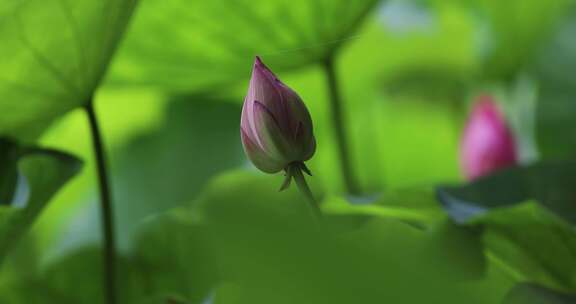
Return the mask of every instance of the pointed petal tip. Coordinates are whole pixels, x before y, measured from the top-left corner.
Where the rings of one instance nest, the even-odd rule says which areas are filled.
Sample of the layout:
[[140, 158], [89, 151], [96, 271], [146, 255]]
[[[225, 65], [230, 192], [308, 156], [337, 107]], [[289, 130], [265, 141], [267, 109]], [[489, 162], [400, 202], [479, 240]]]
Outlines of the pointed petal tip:
[[468, 120], [468, 124], [470, 124], [476, 120], [481, 119], [486, 119], [495, 123], [498, 124], [506, 125], [505, 119], [505, 114], [500, 106], [493, 96], [486, 94], [482, 94], [475, 98], [471, 108]]
[[481, 94], [476, 98], [474, 108], [476, 110], [492, 111], [496, 111], [499, 112], [500, 110], [498, 105], [495, 100], [491, 95], [487, 94]]
[[260, 56], [255, 56], [255, 58], [253, 68], [253, 73], [257, 72], [264, 77], [270, 80], [276, 80], [277, 78], [274, 73], [265, 65]]
[[494, 102], [494, 99], [491, 94], [487, 93], [488, 92], [483, 92], [478, 95], [476, 99], [478, 101], [491, 102], [489, 103]]
[[255, 70], [258, 70], [267, 69], [266, 65], [263, 62], [260, 56], [255, 56], [254, 62], [253, 66]]

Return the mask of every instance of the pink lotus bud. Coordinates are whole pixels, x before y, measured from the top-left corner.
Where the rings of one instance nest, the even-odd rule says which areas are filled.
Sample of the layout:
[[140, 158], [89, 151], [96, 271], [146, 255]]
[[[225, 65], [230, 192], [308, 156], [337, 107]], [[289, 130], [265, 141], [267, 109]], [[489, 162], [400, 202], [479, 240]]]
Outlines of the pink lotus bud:
[[253, 69], [248, 92], [243, 105], [241, 120], [241, 138], [245, 152], [254, 165], [261, 170], [268, 173], [275, 173], [287, 168], [290, 163], [301, 163], [311, 158], [315, 151], [316, 143], [314, 138], [312, 121], [309, 112], [300, 97], [292, 90], [280, 81], [262, 62], [259, 57], [256, 57]]
[[495, 171], [506, 167], [515, 165], [517, 162], [517, 152], [514, 137], [497, 105], [490, 96], [485, 95], [479, 97], [476, 101], [466, 126], [461, 144], [460, 154], [461, 166], [465, 175], [469, 180], [473, 180], [481, 176], [489, 174]]

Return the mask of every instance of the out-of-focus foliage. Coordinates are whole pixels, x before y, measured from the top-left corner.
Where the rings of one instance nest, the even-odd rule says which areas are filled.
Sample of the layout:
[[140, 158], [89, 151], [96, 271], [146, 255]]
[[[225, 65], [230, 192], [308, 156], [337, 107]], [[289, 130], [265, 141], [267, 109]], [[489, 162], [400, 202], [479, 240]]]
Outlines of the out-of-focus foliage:
[[[135, 226], [145, 218], [183, 203], [195, 196], [212, 175], [243, 164], [244, 159], [238, 133], [240, 106], [230, 102], [222, 102], [206, 96], [183, 96], [167, 98], [163, 95], [152, 92], [128, 90], [124, 91], [110, 90], [98, 95], [98, 103], [104, 129], [112, 156], [112, 179], [116, 200], [123, 202], [115, 207], [120, 245], [123, 249], [130, 245]], [[97, 200], [93, 197], [94, 169], [89, 162], [80, 176], [56, 198], [56, 205], [51, 206], [40, 220], [37, 229], [42, 232], [44, 244], [57, 243], [54, 255], [99, 240], [99, 215], [97, 209]], [[83, 135], [87, 131], [84, 113], [76, 112], [58, 125], [45, 138], [45, 143], [64, 149], [69, 148], [67, 142], [83, 138], [71, 151], [89, 160], [92, 156], [90, 150], [90, 140]], [[134, 109], [131, 97], [136, 98], [139, 106]], [[74, 221], [62, 221], [73, 216]], [[130, 117], [125, 116], [126, 111], [131, 113]]]
[[87, 102], [100, 82], [117, 44], [123, 33], [136, 1], [132, 0], [99, 0], [81, 1], [59, 0], [20, 0], [18, 1], [4, 1], [0, 6], [0, 40], [3, 46], [0, 50], [0, 66], [2, 73], [0, 80], [0, 112], [5, 113], [0, 120], [0, 134], [21, 137], [28, 139], [37, 137], [53, 120], [70, 110]]
[[576, 5], [574, 5], [568, 13], [569, 18], [560, 22], [558, 29], [543, 47], [534, 68], [538, 80], [540, 94], [538, 108], [538, 138], [543, 156], [551, 158], [572, 158], [576, 150], [576, 124], [573, 118], [573, 114], [576, 109], [576, 80], [574, 76], [574, 69], [576, 69], [576, 59], [574, 55], [576, 51], [576, 42], [572, 38], [576, 33]]
[[576, 290], [576, 279], [573, 275], [576, 271], [576, 235], [574, 231], [573, 204], [573, 165], [569, 163], [543, 163], [524, 168], [515, 168], [502, 171], [461, 187], [444, 187], [439, 189], [439, 197], [449, 215], [456, 221], [464, 225], [482, 226], [486, 249], [490, 256], [494, 257], [519, 278], [551, 288], [567, 291]]
[[519, 72], [529, 67], [545, 42], [554, 32], [559, 22], [564, 16], [572, 1], [568, 0], [555, 0], [543, 2], [515, 0], [503, 2], [496, 0], [472, 0], [469, 5], [479, 19], [486, 21], [484, 28], [487, 40], [480, 54], [483, 61], [483, 78], [489, 80], [499, 79], [510, 80], [515, 78]]
[[184, 298], [193, 303], [202, 303], [210, 294], [215, 284], [220, 277], [215, 261], [214, 254], [209, 245], [206, 228], [194, 220], [194, 215], [183, 208], [178, 208], [148, 220], [142, 224], [132, 250], [133, 254], [133, 262], [139, 274], [145, 281], [146, 290], [143, 294], [146, 299], [159, 301], [171, 298]]
[[[143, 0], [108, 80], [95, 98], [110, 158], [120, 250], [118, 254], [120, 303], [158, 303], [332, 303], [571, 303], [576, 292], [576, 246], [573, 162], [549, 160], [574, 158], [576, 101], [574, 77], [573, 1], [419, 0], [305, 1], [173, 1]], [[41, 145], [73, 153], [88, 161], [85, 170], [56, 196], [28, 235], [13, 246], [0, 269], [0, 303], [101, 303], [102, 289], [99, 216], [90, 143], [84, 113], [76, 110], [48, 129], [48, 123], [86, 101], [98, 84], [135, 1], [22, 1], [0, 4], [0, 38], [8, 46], [1, 50], [0, 96], [0, 132], [33, 139], [45, 130]], [[241, 152], [238, 126], [244, 90], [253, 56], [261, 54], [275, 72], [302, 96], [313, 117], [319, 150], [309, 164], [314, 176], [307, 178], [322, 204], [324, 217], [317, 221], [296, 189], [277, 192], [283, 177], [260, 174], [250, 168]], [[433, 190], [435, 185], [460, 182], [457, 154], [467, 102], [481, 92], [491, 93], [506, 111], [528, 161], [540, 161], [500, 172], [472, 183]], [[0, 198], [12, 197], [22, 182], [15, 173], [18, 167], [31, 190], [43, 188], [42, 197], [28, 199], [43, 206], [66, 179], [51, 174], [70, 172], [72, 166], [48, 155], [23, 157], [16, 166], [9, 148], [0, 150]], [[352, 159], [363, 195], [349, 197], [343, 190], [323, 72], [319, 63], [334, 54]], [[35, 214], [16, 226], [3, 219], [26, 210], [0, 206], [0, 233], [29, 228]]]
[[323, 201], [323, 209], [333, 214], [352, 215], [365, 215], [380, 216], [398, 219], [417, 226], [428, 225], [444, 218], [445, 216], [440, 207], [436, 202], [434, 192], [430, 189], [402, 189], [400, 190], [388, 191], [368, 201], [352, 204], [345, 199], [340, 197], [329, 197]]
[[564, 219], [573, 225], [576, 224], [575, 210], [576, 206], [573, 202], [576, 193], [576, 189], [569, 186], [576, 182], [576, 171], [574, 162], [543, 162], [524, 167], [518, 167], [502, 170], [487, 177], [483, 177], [478, 180], [461, 187], [441, 187], [438, 192], [442, 202], [450, 215], [458, 222], [465, 222], [485, 213], [491, 209], [510, 206], [529, 200], [534, 200], [548, 210], [552, 212], [557, 216]]
[[[218, 0], [214, 1], [154, 0], [142, 3], [115, 69], [115, 79], [124, 84], [152, 85], [173, 91], [183, 91], [215, 89], [221, 86], [239, 83], [246, 78], [254, 56], [259, 55], [279, 69], [301, 68], [322, 61], [347, 41], [363, 21], [365, 17], [378, 2], [377, 0], [360, 0], [351, 2], [343, 0], [277, 0], [273, 1], [261, 0]], [[168, 40], [171, 47], [165, 47]]]
[[552, 290], [544, 288], [534, 284], [525, 283], [515, 286], [505, 298], [504, 304], [563, 304], [574, 303], [576, 299], [573, 295], [565, 294]]
[[571, 292], [575, 290], [576, 282], [573, 274], [576, 268], [576, 263], [574, 258], [576, 250], [576, 236], [571, 226], [555, 218], [545, 211], [533, 204], [528, 204], [496, 211], [480, 220], [484, 225], [485, 231], [484, 240], [487, 252], [508, 267], [510, 272], [516, 274], [523, 281], [534, 282], [553, 289]]
[[[121, 298], [124, 303], [162, 303], [169, 299], [181, 299], [186, 303], [202, 303], [209, 295], [217, 303], [320, 303], [348, 303], [354, 300], [373, 301], [382, 299], [414, 303], [425, 300], [429, 303], [492, 303], [505, 293], [510, 283], [502, 274], [489, 274], [486, 280], [479, 235], [474, 229], [462, 228], [444, 221], [443, 217], [418, 227], [385, 215], [334, 214], [327, 209], [325, 217], [318, 222], [296, 191], [277, 192], [275, 187], [281, 179], [242, 172], [233, 172], [217, 178], [191, 207], [180, 207], [160, 216], [151, 218], [144, 222], [132, 248], [118, 259], [121, 271]], [[84, 248], [55, 261], [48, 268], [35, 271], [23, 280], [15, 279], [4, 282], [0, 299], [16, 299], [30, 303], [42, 303], [48, 299], [62, 303], [95, 303], [101, 296], [99, 275], [85, 276], [86, 266], [97, 267], [99, 258], [94, 249]], [[17, 290], [31, 286], [18, 284], [34, 284], [36, 292], [20, 294]], [[69, 285], [81, 280], [85, 282], [73, 292], [68, 291]], [[488, 285], [494, 293], [485, 294], [482, 289]], [[98, 273], [95, 267], [91, 272]]]
[[[198, 194], [202, 186], [216, 173], [241, 165], [244, 161], [240, 144], [238, 127], [240, 122], [239, 113], [240, 109], [237, 105], [209, 97], [200, 95], [176, 97], [172, 100], [166, 111], [163, 125], [155, 131], [137, 136], [127, 143], [115, 160], [118, 165], [115, 177], [116, 198], [123, 203], [117, 207], [117, 215], [121, 219], [119, 229], [125, 237], [143, 218], [182, 204]], [[178, 147], [178, 149], [169, 149], [165, 147]]]
[[31, 225], [55, 193], [71, 178], [78, 172], [81, 166], [81, 161], [71, 155], [53, 150], [47, 150], [39, 148], [21, 146], [11, 140], [0, 138], [0, 246], [0, 268], [4, 258]]
[[[207, 187], [207, 191], [194, 204], [189, 217], [196, 218], [205, 226], [219, 271], [219, 283], [214, 295], [216, 303], [245, 303], [348, 303], [352, 301], [368, 302], [378, 300], [416, 303], [425, 299], [430, 303], [456, 303], [465, 299], [472, 303], [482, 303], [487, 300], [476, 288], [480, 283], [462, 284], [462, 274], [482, 273], [483, 256], [479, 250], [479, 239], [465, 229], [448, 224], [440, 220], [423, 230], [384, 215], [379, 216], [334, 214], [328, 211], [323, 219], [318, 220], [296, 191], [277, 193], [276, 187], [280, 179], [239, 172], [235, 172], [219, 177]], [[399, 264], [399, 260], [410, 260], [408, 264]], [[419, 293], [408, 292], [417, 286]]]

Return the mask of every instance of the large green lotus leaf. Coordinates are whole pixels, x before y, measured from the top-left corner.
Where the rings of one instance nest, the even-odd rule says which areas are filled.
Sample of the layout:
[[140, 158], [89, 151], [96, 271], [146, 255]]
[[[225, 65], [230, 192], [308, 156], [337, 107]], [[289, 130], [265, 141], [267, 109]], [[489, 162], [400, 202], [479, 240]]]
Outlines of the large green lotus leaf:
[[179, 90], [194, 90], [212, 88], [219, 85], [237, 82], [247, 78], [255, 55], [260, 55], [276, 69], [296, 68], [322, 60], [349, 39], [371, 9], [379, 1], [375, 0], [359, 0], [355, 1], [337, 0], [226, 0], [204, 1], [170, 0], [151, 0], [142, 3], [114, 70], [114, 79], [123, 82], [144, 84]]
[[526, 168], [515, 168], [501, 172], [460, 188], [444, 188], [439, 190], [439, 197], [448, 214], [459, 224], [467, 226], [483, 226], [484, 244], [490, 258], [519, 280], [528, 280], [552, 288], [567, 290], [576, 290], [576, 255], [576, 234], [573, 230], [574, 219], [572, 210], [574, 201], [573, 182], [573, 166], [569, 164], [546, 165], [541, 164]]
[[435, 194], [431, 188], [405, 188], [407, 189], [390, 190], [371, 198], [371, 197], [364, 198], [358, 202], [352, 203], [343, 198], [334, 196], [326, 198], [323, 202], [323, 210], [333, 215], [361, 215], [381, 217], [397, 219], [412, 224], [417, 227], [426, 228], [444, 220], [446, 216], [442, 209], [437, 203]]
[[[201, 233], [190, 225], [188, 218], [174, 217], [180, 210], [175, 211], [146, 223], [139, 238], [142, 242], [132, 250], [130, 255], [121, 252], [117, 254], [116, 263], [118, 270], [118, 296], [120, 303], [132, 304], [149, 304], [172, 303], [186, 294], [186, 304], [201, 303], [211, 286], [205, 277], [212, 278], [216, 273], [206, 261], [204, 247], [199, 247]], [[16, 303], [39, 304], [47, 303], [82, 304], [103, 303], [102, 253], [100, 248], [93, 246], [83, 246], [52, 260], [35, 271], [31, 272], [13, 268], [10, 277], [4, 271], [0, 279], [0, 303]], [[13, 254], [23, 254], [24, 250], [20, 249]]]
[[[207, 293], [212, 289], [214, 303], [352, 303], [356, 301], [376, 304], [389, 299], [392, 303], [433, 303], [495, 303], [495, 299], [510, 287], [496, 282], [489, 296], [480, 288], [469, 288], [462, 274], [474, 273], [481, 268], [483, 261], [476, 232], [444, 222], [426, 232], [391, 218], [349, 214], [358, 217], [353, 226], [347, 221], [325, 225], [327, 220], [345, 216], [327, 211], [321, 224], [314, 219], [302, 196], [293, 188], [285, 192], [277, 191], [283, 176], [270, 176], [255, 172], [237, 171], [214, 179], [191, 207], [183, 206], [144, 221], [136, 241], [126, 257], [119, 257], [121, 297], [125, 303], [203, 303]], [[60, 258], [35, 280], [11, 282], [18, 288], [7, 288], [13, 297], [33, 298], [38, 294], [58, 303], [91, 303], [101, 299], [100, 257], [97, 251], [90, 248]], [[24, 292], [28, 286], [36, 286], [35, 293]], [[73, 290], [68, 289], [75, 282], [83, 282]], [[97, 275], [85, 276], [87, 270]]]
[[[4, 303], [18, 303], [41, 304], [46, 303], [79, 304], [103, 303], [102, 253], [99, 247], [83, 247], [53, 261], [35, 274], [9, 280], [0, 288], [0, 300]], [[163, 303], [159, 301], [153, 302], [145, 302], [138, 296], [145, 293], [145, 278], [139, 278], [135, 273], [136, 267], [126, 255], [118, 254], [116, 258], [116, 263], [118, 270], [118, 303]]]
[[503, 303], [504, 304], [568, 304], [576, 302], [576, 295], [563, 293], [534, 284], [528, 283], [523, 283], [514, 286], [507, 295]]
[[576, 205], [574, 201], [576, 190], [573, 185], [576, 181], [576, 163], [572, 161], [548, 161], [533, 164], [529, 166], [508, 168], [464, 185], [438, 188], [438, 196], [446, 212], [457, 222], [464, 223], [481, 216], [495, 209], [506, 207], [511, 207], [532, 199], [545, 208], [571, 224], [576, 226]]
[[208, 297], [218, 278], [218, 271], [214, 262], [214, 256], [210, 249], [204, 227], [194, 222], [194, 216], [187, 207], [178, 207], [158, 216], [150, 218], [143, 222], [131, 254], [139, 278], [146, 278], [146, 291], [142, 293], [143, 298], [155, 299], [158, 302], [170, 299], [186, 298], [185, 303], [202, 303]]
[[571, 291], [576, 290], [576, 234], [573, 227], [575, 223], [574, 210], [574, 182], [576, 178], [574, 162], [544, 162], [525, 167], [518, 167], [507, 169], [460, 187], [441, 187], [438, 192], [439, 198], [448, 215], [456, 222], [463, 225], [481, 225], [484, 229], [484, 243], [489, 256], [519, 280], [527, 280], [541, 284], [547, 287]]
[[18, 1], [4, 1], [0, 6], [0, 40], [4, 46], [0, 50], [0, 68], [2, 72], [0, 79], [0, 112], [4, 114], [0, 120], [0, 134], [30, 138], [36, 136], [52, 121], [60, 115], [88, 101], [103, 76], [109, 61], [128, 21], [136, 0], [86, 0], [82, 1], [62, 0], [20, 0]]
[[571, 292], [576, 291], [576, 238], [573, 228], [555, 217], [538, 205], [532, 202], [528, 202], [516, 206], [494, 210], [472, 222], [482, 224], [484, 232], [484, 244], [490, 258], [506, 268], [508, 272], [519, 280], [537, 283], [549, 288]]
[[240, 107], [236, 104], [229, 102], [214, 102], [220, 100], [204, 96], [181, 96], [171, 98], [161, 126], [151, 132], [139, 133], [124, 145], [123, 149], [118, 152], [115, 160], [118, 164], [114, 177], [117, 200], [123, 203], [116, 207], [117, 216], [120, 220], [118, 224], [120, 242], [122, 243], [139, 221], [148, 216], [162, 212], [188, 201], [199, 193], [204, 183], [214, 175], [228, 169], [242, 165], [245, 161], [239, 137]]
[[[483, 301], [483, 295], [469, 285], [463, 284], [464, 274], [473, 274], [482, 269], [483, 258], [477, 233], [445, 222], [425, 231], [391, 217], [365, 214], [333, 214], [327, 208], [322, 219], [315, 219], [304, 198], [294, 189], [284, 192], [277, 192], [282, 176], [273, 177], [258, 173], [234, 172], [215, 179], [193, 206], [193, 214], [205, 227], [218, 267], [221, 280], [215, 292], [216, 303], [402, 303], [492, 303]], [[333, 221], [342, 216], [356, 217], [357, 221]]]
[[[0, 286], [0, 299], [1, 303], [28, 304], [60, 303], [65, 304], [83, 304], [104, 303], [103, 295], [102, 258], [101, 249], [95, 246], [84, 246], [53, 260], [34, 273], [19, 274], [8, 277], [4, 276]], [[173, 289], [174, 293], [166, 295], [158, 295], [157, 291], [172, 283], [176, 286], [184, 286], [188, 281], [177, 281], [183, 277], [168, 267], [174, 264], [172, 253], [168, 252], [172, 246], [159, 247], [162, 241], [154, 238], [147, 238], [151, 241], [144, 256], [150, 257], [155, 256], [152, 260], [137, 254], [132, 257], [119, 252], [116, 257], [116, 263], [118, 271], [118, 302], [126, 304], [149, 304], [174, 303], [169, 300], [180, 298], [177, 294], [178, 289]], [[198, 255], [191, 255], [188, 261], [195, 266], [204, 261], [196, 259]], [[155, 234], [159, 236], [167, 230], [159, 229]], [[181, 248], [188, 246], [186, 242], [178, 244]], [[181, 230], [180, 235], [184, 234], [188, 230]], [[189, 304], [199, 302], [183, 302]], [[188, 270], [197, 270], [189, 267]]]
[[[241, 109], [238, 104], [205, 96], [182, 96], [166, 97], [162, 95], [149, 96], [143, 92], [129, 90], [104, 94], [110, 88], [99, 91], [98, 106], [99, 114], [105, 121], [103, 128], [111, 155], [113, 187], [117, 203], [115, 210], [118, 247], [125, 248], [130, 245], [135, 229], [143, 219], [183, 204], [196, 196], [211, 177], [223, 171], [248, 164], [243, 153], [238, 129]], [[34, 230], [42, 239], [43, 247], [59, 256], [76, 247], [99, 240], [99, 218], [96, 199], [85, 205], [87, 198], [94, 197], [94, 164], [87, 163], [83, 171], [45, 212]], [[85, 140], [87, 129], [84, 112], [75, 111], [50, 128], [45, 144], [69, 151], [86, 159], [91, 159], [91, 142]], [[82, 216], [82, 223], [71, 225], [72, 217]], [[134, 110], [132, 94], [138, 97], [139, 106]], [[79, 143], [71, 148], [69, 142]]]
[[12, 189], [0, 188], [0, 195], [3, 199], [0, 203], [0, 263], [8, 252], [26, 231], [56, 192], [71, 178], [78, 172], [81, 166], [81, 161], [71, 155], [52, 150], [21, 147], [10, 141], [2, 140], [0, 144], [0, 156], [6, 151], [13, 151], [14, 158], [6, 159], [0, 159], [0, 181], [17, 179], [16, 183], [11, 183]]

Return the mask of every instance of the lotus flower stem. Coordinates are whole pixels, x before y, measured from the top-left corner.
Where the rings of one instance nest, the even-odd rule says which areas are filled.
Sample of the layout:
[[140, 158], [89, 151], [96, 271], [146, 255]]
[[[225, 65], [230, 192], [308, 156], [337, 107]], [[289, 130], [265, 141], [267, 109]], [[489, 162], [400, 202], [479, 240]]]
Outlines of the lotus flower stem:
[[303, 174], [302, 169], [300, 164], [294, 163], [289, 166], [288, 170], [289, 170], [288, 174], [294, 179], [298, 188], [306, 197], [309, 201], [311, 207], [314, 214], [317, 218], [321, 218], [322, 216], [321, 210], [318, 203], [309, 187]]
[[343, 113], [342, 105], [334, 59], [334, 55], [330, 55], [323, 63], [323, 67], [326, 77], [332, 115], [332, 122], [335, 129], [336, 139], [341, 166], [342, 174], [347, 192], [351, 194], [358, 194], [359, 190], [352, 170], [350, 155], [348, 149], [348, 142], [345, 127], [345, 121]]
[[104, 240], [103, 249], [103, 262], [104, 272], [103, 276], [104, 280], [103, 284], [105, 291], [106, 304], [113, 304], [117, 303], [116, 298], [116, 276], [115, 253], [116, 252], [114, 226], [114, 221], [112, 201], [106, 162], [106, 155], [101, 132], [94, 106], [92, 98], [85, 106], [85, 108], [89, 121], [90, 128], [93, 146], [94, 155], [96, 163], [99, 185], [101, 208], [102, 225]]

